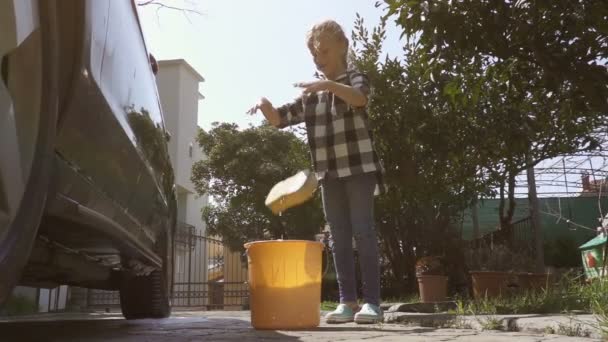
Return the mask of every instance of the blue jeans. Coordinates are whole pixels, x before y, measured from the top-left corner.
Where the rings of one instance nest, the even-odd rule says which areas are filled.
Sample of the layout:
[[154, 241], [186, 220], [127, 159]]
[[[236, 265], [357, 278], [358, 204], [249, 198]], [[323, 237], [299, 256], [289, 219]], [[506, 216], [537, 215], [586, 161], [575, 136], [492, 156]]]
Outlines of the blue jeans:
[[341, 303], [357, 301], [354, 256], [352, 245], [352, 240], [354, 235], [358, 252], [363, 289], [363, 299], [365, 303], [379, 305], [380, 299], [380, 287], [379, 260], [377, 238], [374, 226], [373, 206], [376, 177], [374, 173], [366, 173], [343, 178], [333, 179], [325, 178], [322, 182], [322, 194], [325, 216], [330, 228], [331, 237], [330, 244], [332, 250], [338, 281]]

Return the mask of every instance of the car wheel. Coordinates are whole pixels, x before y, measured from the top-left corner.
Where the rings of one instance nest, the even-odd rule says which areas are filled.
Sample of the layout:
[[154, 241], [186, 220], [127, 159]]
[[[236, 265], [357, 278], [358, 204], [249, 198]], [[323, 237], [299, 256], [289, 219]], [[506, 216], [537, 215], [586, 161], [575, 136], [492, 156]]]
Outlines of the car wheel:
[[16, 49], [6, 52], [0, 51], [0, 244], [0, 306], [4, 303], [19, 280], [23, 268], [29, 257], [44, 209], [50, 178], [57, 119], [57, 65], [58, 57], [56, 19], [53, 1], [39, 1], [40, 25]]
[[163, 257], [163, 267], [159, 270], [155, 270], [147, 276], [136, 276], [123, 271], [120, 290], [120, 300], [123, 316], [127, 319], [158, 318], [167, 318], [171, 313], [171, 296], [173, 281], [173, 234], [167, 232], [163, 241], [160, 241], [160, 250]]

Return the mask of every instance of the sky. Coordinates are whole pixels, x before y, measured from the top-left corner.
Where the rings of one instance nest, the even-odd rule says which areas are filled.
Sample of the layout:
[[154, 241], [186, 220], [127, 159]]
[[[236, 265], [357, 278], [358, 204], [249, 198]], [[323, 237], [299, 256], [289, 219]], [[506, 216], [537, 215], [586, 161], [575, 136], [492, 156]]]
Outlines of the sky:
[[[204, 129], [209, 130], [213, 122], [233, 122], [244, 128], [251, 124], [259, 124], [263, 118], [261, 112], [252, 117], [244, 113], [252, 107], [260, 96], [266, 96], [277, 106], [292, 99], [299, 94], [299, 90], [293, 87], [293, 83], [312, 79], [315, 68], [305, 42], [306, 33], [313, 24], [324, 19], [333, 19], [340, 23], [349, 38], [358, 12], [364, 19], [369, 32], [377, 24], [385, 10], [374, 6], [375, 0], [310, 0], [304, 1], [282, 0], [158, 0], [168, 5], [196, 10], [202, 15], [190, 14], [150, 5], [139, 8], [141, 22], [149, 49], [158, 60], [184, 58], [207, 80], [198, 88], [205, 98], [199, 102], [198, 125]], [[399, 41], [401, 31], [389, 19], [384, 52], [391, 56], [402, 55], [402, 45]], [[555, 196], [555, 191], [564, 192], [564, 185], [550, 186], [539, 179], [539, 194], [546, 196]], [[580, 174], [574, 173], [567, 176], [571, 191], [580, 192]], [[593, 160], [593, 166], [605, 169], [607, 159]], [[560, 160], [545, 161], [540, 167], [549, 167]]]
[[[299, 94], [299, 90], [293, 87], [293, 83], [313, 79], [315, 68], [305, 43], [306, 32], [315, 23], [324, 19], [334, 19], [342, 25], [349, 39], [357, 12], [363, 17], [369, 30], [378, 23], [384, 9], [374, 7], [375, 0], [310, 0], [304, 1], [282, 0], [163, 0], [164, 4], [197, 10], [201, 15], [176, 11], [151, 5], [139, 7], [140, 16], [148, 47], [157, 59], [186, 59], [205, 79], [198, 89], [206, 97], [199, 102], [198, 125], [207, 131], [213, 122], [233, 122], [242, 127], [262, 122], [262, 113], [250, 117], [245, 112], [263, 95], [277, 106], [294, 98]], [[400, 55], [402, 46], [399, 42], [400, 31], [391, 21], [387, 26], [387, 36], [385, 52], [391, 56]]]

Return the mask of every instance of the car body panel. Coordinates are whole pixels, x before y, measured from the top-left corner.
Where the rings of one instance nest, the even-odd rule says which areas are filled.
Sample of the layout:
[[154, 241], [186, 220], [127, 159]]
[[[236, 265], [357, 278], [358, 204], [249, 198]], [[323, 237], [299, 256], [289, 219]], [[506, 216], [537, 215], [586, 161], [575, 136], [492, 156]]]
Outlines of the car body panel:
[[4, 55], [6, 52], [10, 51], [20, 45], [35, 29], [39, 27], [38, 14], [38, 4], [36, 0], [2, 0], [0, 3], [0, 55]]
[[105, 260], [116, 266], [117, 259], [125, 269], [132, 260], [159, 268], [162, 257], [158, 255], [158, 240], [166, 235], [166, 230], [174, 229], [176, 212], [173, 171], [169, 159], [165, 127], [154, 75], [151, 69], [134, 2], [127, 0], [71, 0], [62, 3], [61, 21], [78, 23], [62, 32], [72, 49], [63, 50], [64, 58], [72, 62], [63, 66], [63, 90], [60, 108], [52, 193], [49, 197], [47, 215], [41, 227], [41, 234], [91, 257]]
[[[58, 99], [58, 117], [54, 148], [51, 183], [46, 196], [46, 205], [39, 229], [28, 234], [28, 242], [35, 242], [35, 253], [23, 252], [23, 260], [29, 259], [20, 281], [24, 284], [67, 284], [108, 289], [117, 289], [115, 271], [125, 271], [137, 275], [144, 275], [172, 264], [172, 256], [164, 241], [173, 237], [176, 223], [177, 209], [173, 171], [168, 152], [168, 137], [155, 80], [137, 12], [137, 6], [133, 0], [47, 0], [44, 13], [59, 23], [46, 31], [37, 30], [38, 8], [39, 0], [0, 0], [0, 57], [5, 56], [8, 51], [22, 52], [27, 38], [41, 32], [53, 33], [51, 53], [58, 52], [58, 60], [45, 69], [58, 87], [47, 93]], [[55, 253], [63, 255], [45, 264], [42, 260]], [[10, 77], [26, 79], [27, 72], [15, 72]], [[0, 108], [10, 106], [11, 98], [4, 96]], [[0, 174], [4, 173], [6, 161], [10, 165], [10, 158], [2, 158]], [[23, 101], [33, 94], [27, 93], [14, 97]], [[102, 266], [107, 272], [90, 272]], [[0, 58], [4, 66], [10, 59]], [[92, 269], [82, 270], [88, 263]], [[27, 56], [39, 56], [32, 52]]]

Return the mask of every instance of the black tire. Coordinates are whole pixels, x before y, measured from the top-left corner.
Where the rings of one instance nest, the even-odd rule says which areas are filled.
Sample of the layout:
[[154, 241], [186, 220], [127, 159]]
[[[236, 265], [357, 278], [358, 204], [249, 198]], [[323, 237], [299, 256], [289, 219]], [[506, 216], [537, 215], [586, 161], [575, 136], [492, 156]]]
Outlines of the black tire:
[[[57, 116], [57, 78], [58, 53], [57, 40], [57, 22], [54, 1], [43, 1], [39, 2], [40, 24], [40, 47], [42, 52], [41, 71], [41, 99], [38, 126], [33, 145], [31, 169], [25, 183], [22, 200], [16, 210], [12, 219], [8, 224], [4, 238], [0, 237], [0, 306], [7, 300], [12, 290], [19, 280], [23, 269], [30, 255], [44, 210], [49, 186], [56, 132]], [[6, 68], [7, 62], [4, 58], [3, 63]]]
[[171, 315], [171, 293], [173, 277], [173, 258], [172, 253], [173, 239], [172, 241], [173, 234], [167, 231], [166, 238], [162, 242], [160, 248], [163, 259], [163, 266], [161, 270], [156, 270], [146, 276], [136, 276], [125, 273], [122, 274], [120, 293], [120, 301], [123, 316], [129, 320], [133, 319], [154, 318], [165, 318]]
[[123, 316], [127, 319], [158, 318], [165, 318], [169, 316], [171, 312], [171, 308], [169, 302], [169, 292], [164, 284], [165, 277], [159, 269], [146, 276], [124, 276], [122, 282], [120, 292], [120, 299]]

